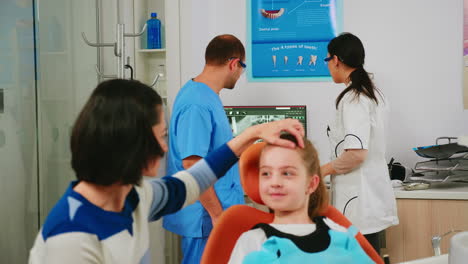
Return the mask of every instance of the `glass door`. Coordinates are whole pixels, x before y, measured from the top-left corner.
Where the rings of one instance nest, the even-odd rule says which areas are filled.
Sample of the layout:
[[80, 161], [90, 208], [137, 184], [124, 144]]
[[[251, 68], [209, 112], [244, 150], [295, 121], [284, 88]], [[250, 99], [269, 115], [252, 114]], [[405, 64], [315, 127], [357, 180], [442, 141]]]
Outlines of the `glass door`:
[[71, 157], [69, 143], [72, 126], [78, 112], [98, 82], [95, 67], [97, 59], [96, 49], [86, 45], [81, 36], [82, 31], [91, 39], [96, 38], [96, 0], [42, 0], [36, 1], [37, 35], [38, 79], [37, 83], [38, 99], [39, 177], [40, 225], [74, 177], [71, 167]]
[[[0, 192], [3, 196], [0, 200], [0, 224], [2, 231], [0, 238], [0, 263], [27, 263], [27, 259], [35, 238], [47, 215], [70, 183], [75, 178], [71, 166], [69, 143], [72, 126], [79, 111], [99, 81], [95, 70], [96, 64], [101, 64], [101, 71], [105, 70], [107, 74], [115, 73], [115, 58], [113, 49], [102, 49], [102, 56], [98, 56], [98, 50], [85, 44], [81, 36], [83, 31], [91, 42], [115, 42], [117, 15], [120, 12], [129, 33], [133, 27], [133, 1], [120, 1], [120, 8], [117, 0], [0, 0]], [[101, 15], [102, 26], [96, 15], [99, 9], [103, 11]], [[134, 50], [132, 41], [128, 41], [127, 49]], [[127, 52], [128, 56], [134, 57], [133, 52]]]
[[97, 83], [97, 76], [94, 69], [97, 60], [96, 49], [86, 46], [81, 38], [81, 31], [96, 38], [96, 10], [97, 0], [83, 0], [79, 1], [67, 0], [0, 0], [0, 192], [3, 196], [0, 200], [0, 224], [2, 231], [0, 238], [0, 263], [26, 263], [29, 253], [39, 229], [45, 217], [61, 195], [73, 177], [70, 162], [69, 139], [72, 124], [79, 110]]
[[0, 145], [0, 192], [2, 196], [0, 200], [0, 224], [1, 228], [0, 241], [0, 263], [26, 263], [28, 255], [38, 229], [38, 215], [37, 182], [38, 178], [37, 159], [37, 141], [36, 100], [34, 46], [34, 28], [33, 5], [31, 0], [0, 0], [0, 7]]

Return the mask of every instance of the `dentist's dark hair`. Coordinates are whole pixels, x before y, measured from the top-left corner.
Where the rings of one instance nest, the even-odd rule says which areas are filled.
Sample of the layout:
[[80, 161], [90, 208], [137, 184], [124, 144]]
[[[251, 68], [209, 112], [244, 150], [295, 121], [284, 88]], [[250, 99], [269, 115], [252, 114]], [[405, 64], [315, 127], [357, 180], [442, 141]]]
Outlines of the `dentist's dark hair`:
[[207, 65], [220, 66], [228, 63], [230, 58], [238, 58], [242, 61], [246, 60], [245, 59], [245, 49], [242, 43], [238, 38], [233, 35], [227, 34], [219, 35], [212, 39], [206, 48], [205, 55], [205, 61]]
[[364, 47], [360, 39], [355, 35], [346, 32], [341, 34], [330, 41], [327, 47], [329, 55], [331, 56], [335, 55], [343, 64], [355, 69], [349, 76], [351, 83], [352, 84], [340, 93], [336, 100], [336, 108], [338, 108], [339, 103], [346, 93], [353, 91], [356, 97], [362, 94], [373, 100], [378, 104], [380, 102], [376, 95], [381, 93], [375, 86], [369, 76], [369, 73], [364, 69], [365, 53]]

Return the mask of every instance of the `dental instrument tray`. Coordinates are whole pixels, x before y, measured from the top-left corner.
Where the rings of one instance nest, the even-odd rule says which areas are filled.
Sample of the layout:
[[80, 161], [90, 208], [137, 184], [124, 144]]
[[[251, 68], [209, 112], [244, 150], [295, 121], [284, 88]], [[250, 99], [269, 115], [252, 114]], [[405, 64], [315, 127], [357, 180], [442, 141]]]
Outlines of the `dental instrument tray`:
[[430, 187], [430, 183], [422, 182], [411, 182], [407, 183], [403, 183], [402, 185], [404, 189], [404, 190], [408, 191], [419, 190], [424, 190], [429, 188]]
[[449, 182], [468, 183], [468, 171], [422, 171], [424, 172], [419, 172], [412, 174], [409, 178], [410, 182], [415, 182], [415, 181], [419, 182], [434, 183], [445, 183]]
[[[458, 139], [455, 137], [440, 137], [436, 139], [436, 145], [425, 146], [413, 148], [417, 155], [426, 158], [430, 158], [441, 159], [448, 158], [457, 153], [468, 152], [468, 147], [460, 145], [456, 143], [451, 142], [452, 139]], [[445, 144], [438, 144], [438, 141], [442, 139], [447, 139], [449, 143]]]
[[466, 171], [467, 174], [468, 172], [468, 154], [465, 154], [464, 156], [456, 158], [436, 159], [416, 163], [415, 170], [420, 171]]
[[[450, 142], [456, 137], [440, 137], [436, 139], [436, 145], [422, 147], [418, 147], [413, 149], [419, 156], [431, 159], [425, 161], [417, 162], [415, 166], [414, 171], [408, 178], [409, 182], [442, 183], [451, 182], [464, 183], [468, 183], [468, 147], [460, 145], [454, 142]], [[439, 140], [443, 139], [449, 140], [447, 144], [439, 144]]]

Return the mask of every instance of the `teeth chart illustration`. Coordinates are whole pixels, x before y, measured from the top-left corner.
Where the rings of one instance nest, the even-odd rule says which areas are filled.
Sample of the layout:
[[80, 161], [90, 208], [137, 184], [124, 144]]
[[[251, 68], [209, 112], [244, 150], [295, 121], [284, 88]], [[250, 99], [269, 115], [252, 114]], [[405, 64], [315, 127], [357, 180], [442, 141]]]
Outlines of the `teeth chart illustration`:
[[327, 45], [330, 40], [339, 34], [341, 27], [341, 18], [342, 0], [249, 0], [250, 10], [250, 38], [248, 43], [251, 47], [251, 78], [325, 77], [330, 77], [327, 65], [321, 62], [327, 55]]
[[261, 13], [265, 18], [272, 19], [276, 19], [280, 17], [284, 14], [284, 8], [281, 8], [277, 10], [269, 10], [261, 9]]
[[316, 65], [317, 55], [310, 55], [310, 57], [309, 66], [314, 65], [314, 66]]
[[302, 65], [303, 57], [304, 56], [298, 56], [297, 65]]

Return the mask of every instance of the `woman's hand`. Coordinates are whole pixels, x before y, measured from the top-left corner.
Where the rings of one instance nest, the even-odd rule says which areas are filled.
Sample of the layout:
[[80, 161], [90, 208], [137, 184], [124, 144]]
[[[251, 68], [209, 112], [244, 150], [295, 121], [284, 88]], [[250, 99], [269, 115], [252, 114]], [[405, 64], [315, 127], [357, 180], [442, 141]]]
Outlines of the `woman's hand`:
[[256, 129], [258, 134], [258, 138], [263, 139], [266, 143], [280, 146], [290, 148], [294, 148], [297, 146], [289, 140], [281, 139], [280, 136], [282, 132], [287, 132], [295, 136], [299, 145], [302, 149], [304, 146], [303, 138], [305, 134], [304, 129], [302, 125], [298, 120], [294, 119], [286, 119], [284, 120], [261, 124], [257, 126], [253, 126], [252, 129]]
[[290, 133], [296, 137], [299, 147], [303, 148], [304, 146], [303, 138], [305, 134], [304, 129], [302, 125], [298, 120], [292, 119], [286, 119], [278, 121], [256, 125], [248, 128], [242, 133], [235, 138], [228, 142], [228, 145], [234, 153], [238, 156], [251, 144], [257, 140], [262, 139], [267, 143], [290, 148], [294, 148], [296, 147], [294, 143], [288, 140], [282, 139], [280, 137], [281, 133], [284, 132]]

